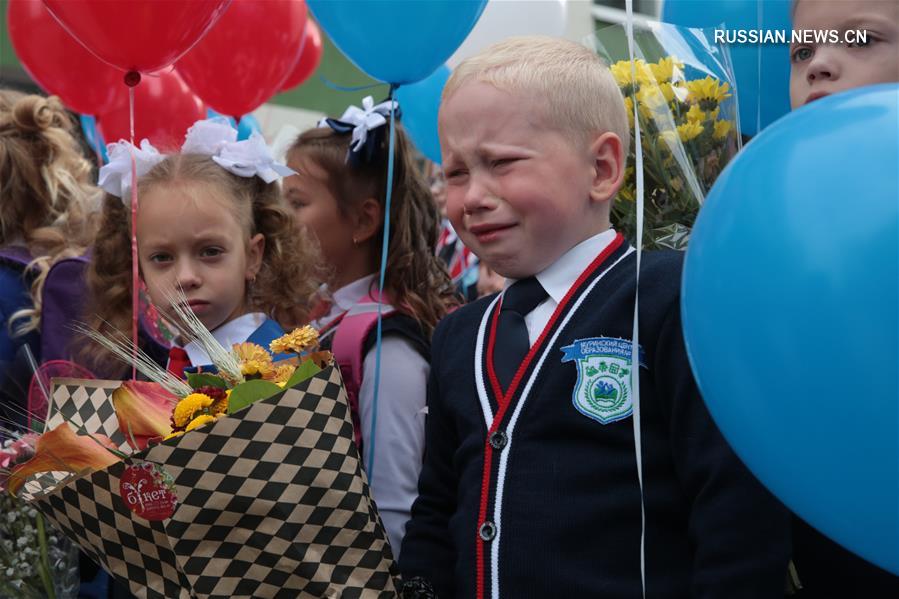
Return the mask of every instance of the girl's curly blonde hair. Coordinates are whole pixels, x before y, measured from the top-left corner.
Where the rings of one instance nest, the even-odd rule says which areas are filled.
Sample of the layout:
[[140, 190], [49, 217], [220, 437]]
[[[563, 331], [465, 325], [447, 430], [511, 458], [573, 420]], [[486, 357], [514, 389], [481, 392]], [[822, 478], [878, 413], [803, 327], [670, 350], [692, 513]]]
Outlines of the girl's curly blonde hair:
[[[251, 310], [265, 313], [288, 329], [307, 322], [310, 301], [324, 279], [316, 244], [295, 226], [292, 215], [283, 205], [278, 183], [267, 184], [257, 177], [241, 177], [228, 172], [206, 155], [190, 154], [175, 154], [167, 157], [138, 181], [138, 197], [146, 196], [152, 188], [162, 185], [212, 185], [232, 199], [237, 209], [233, 212], [245, 229], [248, 239], [259, 232], [265, 239], [262, 266], [252, 286], [247, 288], [247, 305]], [[130, 210], [118, 197], [107, 195], [87, 277], [90, 294], [89, 326], [103, 334], [110, 334], [114, 328], [124, 332], [130, 330], [132, 311], [132, 271], [130, 245]], [[105, 365], [110, 354], [98, 346], [83, 347], [82, 357], [93, 366]], [[240, 209], [249, 205], [252, 210]]]
[[76, 125], [58, 98], [24, 94], [9, 90], [0, 90], [0, 245], [24, 245], [33, 258], [28, 270], [34, 274], [30, 290], [33, 306], [12, 314], [9, 325], [18, 335], [39, 329], [42, 309], [41, 293], [51, 267], [60, 260], [84, 254], [93, 237], [96, 221], [94, 217], [99, 208], [102, 192], [91, 183], [92, 165], [81, 153], [79, 144], [74, 135]]
[[[448, 310], [460, 302], [442, 261], [436, 255], [441, 219], [439, 212], [426, 182], [414, 163], [412, 147], [402, 127], [397, 124], [395, 134], [395, 157], [390, 219], [391, 224], [385, 280], [385, 289], [393, 304], [417, 320], [428, 337]], [[370, 162], [353, 165], [346, 164], [351, 136], [337, 133], [329, 127], [310, 129], [301, 134], [288, 150], [288, 156], [298, 154], [310, 158], [327, 173], [327, 184], [338, 203], [338, 210], [345, 215], [360, 201], [369, 197], [377, 199], [383, 208], [386, 204], [387, 172], [389, 149], [388, 135], [380, 135], [379, 146]], [[369, 242], [374, 244], [376, 261], [371, 267], [373, 272], [379, 269], [384, 228]]]

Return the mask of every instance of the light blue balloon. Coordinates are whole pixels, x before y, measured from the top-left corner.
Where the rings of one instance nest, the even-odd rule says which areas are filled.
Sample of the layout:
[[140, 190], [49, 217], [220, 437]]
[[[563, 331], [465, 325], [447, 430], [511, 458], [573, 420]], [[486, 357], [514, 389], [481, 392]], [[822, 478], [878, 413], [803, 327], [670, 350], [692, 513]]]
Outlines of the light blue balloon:
[[109, 161], [105, 141], [97, 126], [96, 117], [89, 115], [80, 115], [79, 119], [85, 139], [92, 150], [98, 154], [98, 159], [102, 160], [101, 166]]
[[254, 133], [262, 133], [261, 127], [257, 119], [251, 114], [247, 114], [241, 117], [240, 121], [236, 123], [238, 131], [238, 140], [244, 140], [249, 138]]
[[707, 198], [694, 227], [686, 257], [682, 294], [683, 328], [691, 363], [704, 399], [720, 429], [746, 464], [770, 490], [805, 520], [858, 555], [899, 575], [899, 134], [899, 84], [883, 84], [820, 99], [786, 116], [756, 137], [722, 173]]
[[451, 71], [446, 65], [442, 65], [432, 74], [421, 81], [398, 89], [396, 95], [402, 111], [402, 123], [418, 150], [431, 161], [441, 164], [441, 156], [437, 125], [437, 119], [442, 91], [450, 75]]
[[307, 5], [318, 23], [344, 55], [364, 72], [375, 79], [394, 84], [409, 84], [424, 79], [448, 59], [467, 36], [482, 13], [487, 0], [307, 0]]
[[239, 123], [232, 117], [221, 114], [211, 108], [207, 108], [207, 118], [220, 117], [227, 118], [230, 125], [238, 131], [238, 141], [247, 139], [255, 132], [262, 133], [261, 127], [257, 119], [251, 114], [247, 114], [242, 116]]
[[752, 135], [790, 111], [789, 92], [789, 39], [791, 27], [790, 10], [790, 0], [665, 0], [661, 17], [663, 21], [686, 27], [717, 28], [723, 23], [726, 30], [785, 30], [788, 44], [729, 44], [733, 62], [740, 112], [740, 126], [742, 133]]

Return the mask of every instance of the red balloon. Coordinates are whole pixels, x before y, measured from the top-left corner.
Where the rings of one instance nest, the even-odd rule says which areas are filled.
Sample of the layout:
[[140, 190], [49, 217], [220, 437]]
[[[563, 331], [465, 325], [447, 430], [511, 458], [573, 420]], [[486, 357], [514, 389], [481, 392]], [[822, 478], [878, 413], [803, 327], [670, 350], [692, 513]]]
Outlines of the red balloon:
[[299, 85], [308, 79], [320, 64], [323, 52], [323, 44], [320, 30], [313, 20], [308, 20], [306, 24], [305, 40], [298, 60], [292, 71], [285, 81], [281, 85], [280, 91], [286, 91]]
[[214, 29], [177, 63], [176, 68], [190, 87], [209, 106], [221, 114], [237, 117], [253, 111], [277, 92], [298, 61], [307, 19], [307, 10], [304, 0], [233, 0], [230, 8]]
[[85, 47], [102, 60], [125, 71], [153, 72], [172, 64], [203, 37], [227, 9], [231, 0], [132, 0], [122, 1], [100, 0], [44, 0], [44, 4], [63, 27]]
[[[142, 77], [140, 82], [134, 89], [135, 145], [146, 137], [159, 150], [175, 151], [182, 146], [187, 129], [195, 122], [206, 117], [206, 109], [202, 102], [190, 89], [177, 73], [172, 71]], [[130, 139], [129, 103], [127, 89], [122, 86], [125, 91], [121, 95], [115, 108], [98, 116], [97, 121], [104, 138], [109, 143]]]
[[42, 3], [31, 0], [10, 0], [7, 12], [7, 20], [10, 38], [16, 54], [31, 78], [47, 92], [59, 96], [63, 103], [76, 112], [93, 115], [111, 108], [115, 102], [118, 94], [117, 88], [123, 86], [121, 72], [104, 63], [91, 54], [63, 29]]

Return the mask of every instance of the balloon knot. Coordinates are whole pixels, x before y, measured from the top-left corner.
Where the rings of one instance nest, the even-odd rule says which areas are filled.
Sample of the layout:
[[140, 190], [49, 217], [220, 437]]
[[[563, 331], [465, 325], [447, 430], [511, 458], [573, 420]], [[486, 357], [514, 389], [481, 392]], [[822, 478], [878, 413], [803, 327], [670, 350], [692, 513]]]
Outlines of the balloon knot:
[[135, 71], [128, 71], [125, 75], [124, 79], [124, 83], [129, 87], [135, 87], [139, 84], [141, 80], [141, 76], [139, 72]]

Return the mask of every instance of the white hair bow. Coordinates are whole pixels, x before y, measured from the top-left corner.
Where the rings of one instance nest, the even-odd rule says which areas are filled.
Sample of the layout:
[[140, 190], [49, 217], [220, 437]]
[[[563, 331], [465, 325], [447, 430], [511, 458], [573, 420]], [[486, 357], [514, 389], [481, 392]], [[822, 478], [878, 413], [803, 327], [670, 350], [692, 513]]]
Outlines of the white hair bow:
[[[293, 170], [275, 161], [262, 136], [258, 133], [253, 133], [248, 140], [237, 141], [237, 132], [223, 116], [195, 122], [188, 131], [180, 153], [205, 155], [233, 174], [246, 178], [257, 176], [267, 183], [271, 183], [281, 177], [296, 174]], [[109, 162], [100, 169], [99, 185], [110, 194], [120, 197], [127, 203], [131, 182], [131, 143], [124, 141], [108, 145]], [[141, 142], [141, 148], [134, 148], [138, 178], [145, 175], [164, 158], [146, 139]]]
[[130, 191], [132, 184], [132, 166], [131, 161], [132, 147], [136, 166], [136, 174], [138, 178], [145, 175], [165, 158], [152, 145], [145, 139], [141, 141], [140, 148], [133, 147], [131, 143], [123, 140], [107, 146], [109, 162], [100, 169], [98, 185], [107, 192], [123, 199], [126, 204], [130, 204]]
[[[390, 115], [391, 109], [397, 110], [399, 104], [395, 101], [386, 101], [375, 105], [372, 96], [367, 96], [362, 101], [362, 108], [354, 106], [349, 106], [338, 120], [343, 123], [353, 126], [351, 149], [354, 153], [360, 151], [366, 141], [369, 132], [388, 123], [386, 117]], [[330, 126], [326, 118], [319, 122], [319, 127]]]

